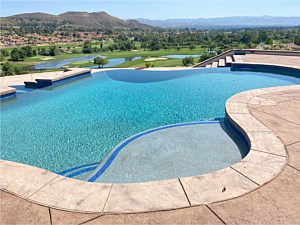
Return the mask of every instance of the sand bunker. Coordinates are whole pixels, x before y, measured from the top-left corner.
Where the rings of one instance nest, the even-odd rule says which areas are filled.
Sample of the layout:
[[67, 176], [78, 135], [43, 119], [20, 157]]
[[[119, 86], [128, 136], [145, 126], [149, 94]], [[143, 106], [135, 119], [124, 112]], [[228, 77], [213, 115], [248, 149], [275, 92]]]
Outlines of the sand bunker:
[[154, 58], [148, 58], [143, 61], [150, 62], [160, 60], [168, 60], [168, 58], [156, 58], [152, 57]]

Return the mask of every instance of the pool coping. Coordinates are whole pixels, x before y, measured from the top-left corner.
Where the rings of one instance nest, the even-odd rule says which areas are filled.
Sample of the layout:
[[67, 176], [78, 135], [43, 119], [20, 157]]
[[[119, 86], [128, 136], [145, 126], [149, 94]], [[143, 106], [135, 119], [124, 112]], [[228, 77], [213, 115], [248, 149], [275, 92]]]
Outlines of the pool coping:
[[4, 98], [12, 96], [15, 96], [16, 94], [16, 88], [11, 87], [1, 86], [0, 93], [0, 98]]
[[236, 164], [221, 170], [211, 173], [197, 176], [149, 182], [124, 184], [94, 183], [76, 180], [59, 175], [43, 169], [19, 163], [4, 160], [0, 160], [1, 176], [0, 189], [37, 204], [66, 211], [90, 213], [136, 213], [169, 210], [189, 207], [227, 200], [239, 197], [253, 191], [269, 182], [279, 175], [286, 164], [288, 155], [284, 145], [274, 132], [254, 117], [249, 111], [249, 107], [277, 104], [273, 101], [259, 96], [263, 94], [300, 89], [300, 85], [267, 88], [252, 90], [236, 94], [227, 100], [225, 108], [227, 117], [231, 122], [245, 137], [249, 142], [251, 148], [247, 156]]
[[[17, 90], [14, 86], [19, 86], [19, 84], [16, 84], [22, 82], [25, 87], [36, 89], [37, 88], [42, 88], [48, 86], [71, 79], [85, 75], [90, 75], [92, 70], [87, 68], [70, 68], [66, 71], [62, 71], [50, 72], [32, 74], [28, 74], [12, 76], [7, 76], [3, 78], [12, 78], [10, 77], [18, 78], [20, 78], [16, 80], [19, 82], [7, 83], [5, 81], [3, 85], [1, 82], [0, 89], [0, 98], [4, 98], [17, 95], [16, 94]], [[30, 76], [25, 78], [21, 76], [25, 75]]]

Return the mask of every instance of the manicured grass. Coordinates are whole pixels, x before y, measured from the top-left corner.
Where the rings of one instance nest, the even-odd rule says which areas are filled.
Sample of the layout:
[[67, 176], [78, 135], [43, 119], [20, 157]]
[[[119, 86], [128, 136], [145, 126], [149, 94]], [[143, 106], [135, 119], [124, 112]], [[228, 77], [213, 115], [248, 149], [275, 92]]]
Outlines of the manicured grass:
[[[154, 64], [155, 66], [153, 67], [170, 67], [183, 66], [182, 61], [182, 59], [170, 59], [166, 60], [159, 60], [151, 62], [148, 62], [152, 65]], [[117, 68], [129, 68], [144, 67], [146, 63], [143, 58], [139, 60], [131, 61], [130, 62], [126, 62], [122, 64], [115, 66]], [[198, 62], [199, 58], [195, 58], [194, 63]]]
[[96, 65], [92, 62], [88, 61], [83, 61], [81, 62], [75, 62], [68, 65], [70, 67], [88, 67]]
[[[55, 61], [64, 60], [66, 59], [79, 57], [84, 56], [95, 55], [93, 54], [82, 54], [84, 53], [76, 54], [67, 54], [69, 53], [63, 54], [62, 53], [55, 56], [37, 56], [25, 58], [24, 62], [35, 62], [37, 63], [42, 62]], [[41, 60], [46, 58], [53, 58], [49, 60]]]
[[[201, 54], [206, 50], [197, 46], [197, 48], [191, 51], [189, 48], [183, 48], [179, 50], [175, 49], [169, 49], [167, 50], [163, 49], [156, 51], [145, 50], [141, 48], [138, 49], [138, 51], [123, 51], [103, 52], [91, 54], [85, 54], [81, 53], [79, 54], [65, 53], [61, 53], [56, 56], [36, 56], [27, 58], [23, 61], [15, 62], [11, 62], [11, 63], [20, 67], [25, 71], [31, 73], [34, 71], [33, 66], [38, 63], [44, 62], [55, 61], [84, 56], [95, 55], [105, 55], [108, 59], [117, 58], [125, 58], [141, 56], [142, 57], [158, 57], [166, 55], [195, 54]], [[157, 67], [167, 67], [182, 66], [182, 59], [167, 59], [169, 60], [151, 62], [151, 66], [153, 63]], [[130, 61], [114, 67], [120, 68], [131, 67], [141, 67], [146, 65], [144, 59], [140, 60]], [[87, 61], [82, 62], [76, 62], [68, 65], [71, 67], [85, 67], [94, 66], [93, 62]], [[71, 46], [75, 47], [75, 44], [66, 44], [64, 47]], [[9, 60], [9, 58], [5, 58], [0, 62], [5, 62]], [[113, 44], [113, 42], [108, 43], [104, 43], [107, 44]], [[195, 58], [195, 63], [199, 60]], [[33, 48], [37, 48], [35, 45]], [[55, 72], [58, 69], [54, 69]]]
[[[109, 59], [116, 58], [122, 58], [139, 57], [137, 56], [146, 57], [158, 57], [166, 55], [178, 55], [199, 54], [203, 53], [205, 50], [199, 47], [196, 48], [196, 49], [192, 51], [188, 48], [183, 48], [178, 51], [177, 49], [170, 49], [166, 50], [162, 49], [157, 51], [144, 50], [140, 48], [138, 51], [119, 51], [107, 52], [99, 53], [97, 54], [105, 56]], [[156, 61], [157, 66], [170, 66], [168, 67], [177, 66], [182, 66], [182, 59], [169, 59], [165, 61]], [[126, 62], [120, 65], [116, 66], [114, 66], [118, 68], [133, 67], [145, 66], [144, 58], [140, 60], [137, 60]], [[73, 66], [82, 67], [87, 67], [95, 65], [91, 62], [85, 61], [83, 62], [76, 62], [68, 65], [71, 67]], [[195, 62], [197, 62], [199, 58], [195, 58]]]
[[157, 51], [152, 51], [148, 50], [144, 51], [144, 50], [140, 48], [137, 52], [133, 51], [120, 51], [108, 52], [100, 53], [100, 54], [108, 57], [109, 58], [117, 58], [130, 57], [134, 57], [138, 56], [145, 57], [151, 56], [155, 57], [167, 55], [177, 55], [184, 54], [182, 55], [191, 54], [200, 54], [204, 52], [205, 50], [199, 47], [197, 47], [197, 48], [191, 51], [189, 48], [183, 48], [178, 51], [177, 49], [169, 49], [167, 50], [161, 49]]
[[[155, 67], [170, 67], [183, 66], [182, 61], [182, 59], [169, 59], [167, 60], [160, 60], [149, 62], [152, 66], [154, 63]], [[113, 66], [113, 68], [130, 68], [143, 67], [147, 64], [146, 63], [143, 58], [139, 60], [129, 61], [121, 64], [119, 65]], [[82, 62], [76, 62], [68, 65], [71, 67], [87, 67], [94, 66], [94, 63], [89, 61], [86, 61]], [[194, 61], [195, 63], [198, 62], [199, 58], [198, 56]]]

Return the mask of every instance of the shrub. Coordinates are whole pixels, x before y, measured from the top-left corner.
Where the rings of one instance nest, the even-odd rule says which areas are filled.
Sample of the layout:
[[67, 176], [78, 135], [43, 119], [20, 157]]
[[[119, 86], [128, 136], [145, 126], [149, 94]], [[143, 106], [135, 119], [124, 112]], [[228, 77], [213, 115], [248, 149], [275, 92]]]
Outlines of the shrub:
[[182, 64], [185, 66], [189, 66], [194, 65], [194, 58], [192, 57], [186, 57], [182, 60]]
[[94, 57], [94, 64], [98, 65], [99, 69], [101, 65], [102, 67], [102, 69], [104, 65], [108, 63], [108, 60], [105, 58], [100, 57], [96, 57], [95, 59]]
[[201, 56], [198, 62], [201, 62], [206, 60], [216, 55], [213, 54], [211, 53], [209, 54], [205, 54], [201, 55]]
[[11, 64], [7, 62], [8, 63], [3, 64], [2, 68], [3, 76], [15, 75], [16, 74], [15, 67]]
[[146, 62], [145, 65], [146, 68], [148, 68], [152, 65], [151, 64], [150, 62]]

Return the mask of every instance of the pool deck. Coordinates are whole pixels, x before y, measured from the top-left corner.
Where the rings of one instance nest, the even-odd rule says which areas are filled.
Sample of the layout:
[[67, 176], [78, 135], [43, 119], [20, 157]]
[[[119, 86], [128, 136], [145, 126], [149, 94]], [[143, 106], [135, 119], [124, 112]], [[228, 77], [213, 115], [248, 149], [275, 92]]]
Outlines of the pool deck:
[[213, 173], [191, 177], [143, 183], [127, 184], [105, 184], [89, 183], [66, 178], [38, 168], [21, 164], [5, 161], [0, 161], [1, 177], [1, 206], [0, 221], [5, 224], [174, 224], [300, 224], [300, 196], [299, 192], [300, 180], [300, 84], [292, 86], [268, 88], [249, 91], [237, 94], [229, 99], [226, 104], [226, 112], [231, 121], [248, 139], [251, 144], [250, 153], [241, 161], [225, 169]]
[[33, 84], [37, 84], [41, 81], [49, 83], [53, 83], [59, 81], [77, 76], [87, 73], [91, 73], [91, 69], [79, 68], [72, 68], [68, 70], [70, 71], [62, 72], [64, 71], [39, 73], [29, 74], [10, 76], [0, 77], [0, 97], [5, 96], [9, 94], [15, 94], [17, 89], [13, 87], [24, 86], [25, 86], [25, 82], [31, 83]]

